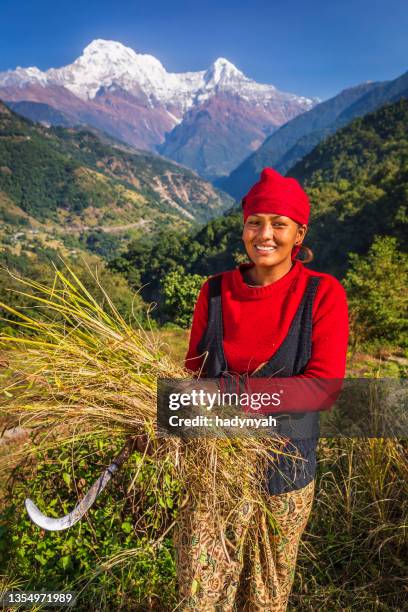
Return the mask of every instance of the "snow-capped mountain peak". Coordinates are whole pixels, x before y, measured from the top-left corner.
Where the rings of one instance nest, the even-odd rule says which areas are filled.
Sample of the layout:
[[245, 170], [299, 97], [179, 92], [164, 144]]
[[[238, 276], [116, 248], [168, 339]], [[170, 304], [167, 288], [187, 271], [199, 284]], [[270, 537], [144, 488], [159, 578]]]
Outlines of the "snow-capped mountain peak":
[[116, 41], [100, 39], [95, 39], [88, 45], [84, 49], [82, 53], [82, 57], [87, 58], [98, 56], [108, 56], [111, 60], [117, 59], [122, 57], [127, 58], [136, 58], [137, 56], [136, 52], [131, 48], [124, 45]]
[[122, 90], [152, 109], [160, 107], [173, 126], [181, 121], [187, 111], [218, 94], [237, 96], [247, 103], [266, 108], [271, 104], [298, 104], [302, 108], [310, 108], [316, 101], [279, 91], [272, 84], [261, 84], [249, 78], [227, 59], [222, 57], [217, 58], [207, 70], [178, 73], [167, 72], [161, 62], [152, 55], [139, 53], [119, 42], [111, 40], [95, 39], [86, 46], [79, 57], [71, 64], [58, 68], [51, 68], [44, 72], [34, 67], [17, 69], [0, 74], [0, 86], [23, 88], [27, 85], [45, 88], [55, 86], [63, 87], [85, 102], [97, 101], [108, 93]]
[[23, 68], [19, 66], [14, 70], [9, 70], [0, 74], [0, 86], [12, 86], [22, 87], [25, 85], [32, 83], [38, 83], [44, 86], [47, 84], [47, 78], [46, 74], [36, 67], [31, 67]]
[[50, 78], [69, 89], [76, 95], [84, 99], [93, 99], [96, 95], [100, 88], [109, 88], [113, 85], [118, 85], [129, 91], [141, 88], [149, 94], [166, 76], [166, 71], [158, 59], [149, 54], [137, 54], [133, 49], [115, 41], [96, 39], [90, 43], [73, 63], [60, 69], [50, 69], [47, 73]]
[[243, 73], [236, 68], [236, 66], [224, 58], [218, 58], [209, 68], [204, 75], [204, 80], [207, 85], [216, 85], [233, 80], [247, 79]]
[[168, 72], [156, 56], [140, 53], [118, 41], [99, 39], [90, 42], [71, 64], [42, 71], [35, 67], [19, 68], [0, 73], [0, 97], [13, 103], [26, 102], [22, 106], [30, 118], [51, 123], [73, 125], [84, 124], [94, 126], [136, 147], [155, 151], [159, 145], [161, 153], [210, 177], [227, 174], [263, 142], [271, 132], [297, 115], [310, 109], [316, 104], [316, 100], [281, 91], [271, 84], [260, 83], [247, 76], [225, 57], [218, 57], [207, 69], [185, 72]]

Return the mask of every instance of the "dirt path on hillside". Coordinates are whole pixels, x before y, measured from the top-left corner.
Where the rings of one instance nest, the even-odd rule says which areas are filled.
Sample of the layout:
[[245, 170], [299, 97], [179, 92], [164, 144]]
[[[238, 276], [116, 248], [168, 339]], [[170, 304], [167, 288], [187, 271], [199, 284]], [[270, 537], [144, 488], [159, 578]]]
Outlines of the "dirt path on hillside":
[[110, 226], [104, 225], [86, 226], [88, 225], [68, 225], [63, 227], [54, 227], [54, 231], [59, 232], [62, 230], [77, 233], [88, 231], [101, 231], [105, 233], [117, 233], [126, 231], [130, 229], [138, 228], [142, 228], [150, 225], [152, 221], [148, 219], [140, 219], [139, 221], [121, 225]]

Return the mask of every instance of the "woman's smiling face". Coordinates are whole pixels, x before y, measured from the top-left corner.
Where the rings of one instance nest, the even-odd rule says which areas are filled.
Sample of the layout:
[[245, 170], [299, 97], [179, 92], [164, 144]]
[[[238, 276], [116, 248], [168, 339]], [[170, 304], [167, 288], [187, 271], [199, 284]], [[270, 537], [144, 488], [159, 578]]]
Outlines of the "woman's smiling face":
[[291, 259], [292, 248], [296, 245], [301, 245], [307, 230], [307, 225], [300, 225], [290, 218], [282, 215], [261, 213], [249, 215], [244, 225], [242, 237], [248, 256], [252, 262], [258, 265], [275, 265], [281, 263], [287, 259]]

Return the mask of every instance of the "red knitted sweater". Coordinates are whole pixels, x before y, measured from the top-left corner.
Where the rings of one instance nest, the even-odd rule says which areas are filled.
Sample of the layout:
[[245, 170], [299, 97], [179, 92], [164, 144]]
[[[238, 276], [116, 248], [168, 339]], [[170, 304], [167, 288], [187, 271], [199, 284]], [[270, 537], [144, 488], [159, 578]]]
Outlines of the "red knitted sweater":
[[[336, 278], [328, 274], [316, 272], [307, 268], [299, 261], [295, 261], [290, 271], [280, 279], [268, 285], [259, 287], [251, 287], [244, 282], [241, 271], [255, 264], [248, 263], [240, 265], [234, 269], [223, 273], [222, 291], [221, 297], [222, 301], [224, 332], [223, 345], [229, 373], [249, 375], [263, 363], [269, 360], [279, 347], [285, 338], [304, 293], [308, 279], [311, 275], [321, 277], [313, 307], [312, 355], [302, 376], [312, 378], [344, 378], [348, 340], [348, 315], [347, 298], [344, 288]], [[203, 362], [203, 356], [198, 354], [197, 346], [207, 326], [209, 280], [203, 284], [195, 307], [188, 350], [185, 360], [186, 368], [197, 373]]]

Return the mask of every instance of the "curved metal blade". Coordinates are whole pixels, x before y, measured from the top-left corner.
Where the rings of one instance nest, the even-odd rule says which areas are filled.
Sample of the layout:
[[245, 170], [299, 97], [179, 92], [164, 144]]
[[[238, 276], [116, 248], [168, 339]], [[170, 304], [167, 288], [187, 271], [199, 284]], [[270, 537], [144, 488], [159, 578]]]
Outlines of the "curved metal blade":
[[50, 531], [58, 531], [67, 529], [71, 527], [80, 520], [93, 504], [97, 498], [124, 462], [130, 456], [136, 439], [131, 438], [125, 445], [113, 462], [102, 474], [99, 478], [92, 486], [86, 495], [77, 505], [72, 512], [61, 518], [55, 518], [49, 517], [43, 514], [31, 499], [25, 499], [25, 506], [32, 521], [41, 528]]

